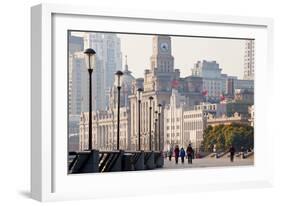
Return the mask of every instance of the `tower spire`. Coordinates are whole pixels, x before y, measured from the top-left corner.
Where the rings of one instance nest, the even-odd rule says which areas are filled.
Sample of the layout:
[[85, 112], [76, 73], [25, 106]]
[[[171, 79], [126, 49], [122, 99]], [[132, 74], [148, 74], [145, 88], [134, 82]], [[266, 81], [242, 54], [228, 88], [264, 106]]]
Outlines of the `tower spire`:
[[125, 67], [124, 71], [127, 72], [128, 70], [127, 56], [126, 54], [125, 57]]

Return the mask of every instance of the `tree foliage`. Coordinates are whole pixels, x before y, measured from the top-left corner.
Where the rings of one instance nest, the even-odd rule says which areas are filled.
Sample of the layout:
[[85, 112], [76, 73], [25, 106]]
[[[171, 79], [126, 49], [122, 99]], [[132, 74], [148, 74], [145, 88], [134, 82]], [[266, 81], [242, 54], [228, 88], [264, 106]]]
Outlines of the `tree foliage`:
[[217, 151], [221, 150], [225, 150], [229, 149], [232, 144], [237, 150], [238, 150], [243, 147], [245, 149], [249, 148], [253, 148], [254, 144], [254, 129], [252, 126], [241, 124], [230, 124], [232, 125], [227, 125], [209, 126], [205, 129], [204, 134], [204, 139], [202, 145], [204, 151], [212, 151], [213, 148], [215, 144], [216, 146]]

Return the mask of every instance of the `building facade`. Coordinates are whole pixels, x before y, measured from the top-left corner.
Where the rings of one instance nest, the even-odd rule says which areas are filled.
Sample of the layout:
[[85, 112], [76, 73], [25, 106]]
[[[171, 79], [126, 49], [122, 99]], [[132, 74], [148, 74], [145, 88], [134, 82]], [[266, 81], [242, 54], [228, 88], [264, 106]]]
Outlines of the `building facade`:
[[69, 54], [72, 55], [76, 52], [80, 52], [84, 50], [84, 41], [83, 37], [71, 35], [70, 33], [69, 37], [68, 42], [69, 40]]
[[[160, 149], [162, 150], [164, 146], [164, 121], [163, 108], [170, 104], [170, 98], [172, 94], [172, 88], [177, 89], [179, 92], [186, 100], [190, 104], [198, 103], [203, 100], [202, 93], [203, 83], [201, 77], [190, 77], [180, 78], [180, 70], [174, 68], [174, 58], [172, 55], [172, 51], [171, 38], [168, 36], [154, 36], [153, 39], [152, 51], [153, 51], [150, 61], [151, 66], [149, 70], [145, 70], [143, 82], [143, 85], [138, 84], [142, 81], [136, 81], [130, 96], [131, 125], [132, 149], [136, 149], [138, 144], [138, 122], [139, 114], [141, 117], [141, 126], [140, 130], [141, 136], [141, 149], [147, 149], [150, 135], [149, 125], [150, 109], [150, 102], [149, 98], [151, 97], [154, 99], [151, 101], [152, 113], [151, 117], [153, 136], [153, 147], [158, 150], [160, 144]], [[144, 89], [141, 96], [141, 108], [139, 113], [138, 109], [138, 101], [137, 86]], [[157, 107], [160, 103], [162, 107]], [[159, 112], [156, 116], [154, 112]], [[155, 124], [156, 118], [158, 126]], [[159, 132], [159, 123], [160, 125], [160, 135]], [[160, 136], [160, 143], [159, 140], [159, 134]]]
[[112, 88], [114, 80], [115, 72], [122, 68], [122, 57], [120, 43], [120, 38], [118, 38], [116, 34], [106, 33], [85, 33], [84, 38], [84, 45], [85, 49], [88, 48], [93, 48], [96, 52], [96, 63], [95, 68], [92, 75], [94, 80], [93, 85], [94, 98], [93, 107], [94, 111], [99, 110], [104, 110], [109, 107], [109, 103], [110, 89]]
[[202, 102], [201, 104], [197, 105], [194, 106], [194, 110], [201, 110], [205, 112], [207, 114], [212, 114], [214, 116], [218, 117], [223, 115], [226, 114], [226, 104], [214, 103], [214, 104]]
[[172, 147], [174, 149], [175, 145], [179, 145], [183, 146], [185, 142], [184, 137], [185, 137], [183, 133], [183, 112], [188, 109], [188, 106], [185, 97], [180, 95], [176, 89], [172, 89], [172, 94], [170, 100], [170, 104], [165, 107], [164, 110], [164, 150], [167, 150]]
[[84, 37], [73, 36], [69, 35], [69, 72], [68, 91], [69, 99], [68, 97], [69, 114], [74, 115], [78, 115], [82, 112], [88, 111], [89, 107], [88, 105], [89, 99], [89, 79], [88, 68], [85, 67], [85, 56], [83, 52], [85, 48], [93, 48], [96, 52], [95, 64], [92, 76], [92, 94], [93, 100], [92, 105], [93, 111], [108, 109], [109, 105], [110, 91], [113, 85], [115, 72], [122, 67], [122, 61], [120, 43], [120, 39], [114, 34], [90, 33], [85, 33]]
[[203, 110], [195, 109], [189, 109], [186, 107], [178, 106], [180, 107], [174, 107], [174, 105], [165, 108], [164, 115], [164, 128], [165, 126], [164, 135], [164, 140], [165, 142], [164, 149], [167, 150], [170, 148], [174, 148], [177, 144], [178, 146], [186, 148], [190, 143], [192, 146], [196, 151], [199, 151], [200, 146], [203, 140], [204, 129], [206, 128], [206, 114], [208, 113]]
[[251, 126], [254, 127], [254, 123], [255, 115], [254, 105], [250, 106], [249, 107], [249, 112], [250, 116], [249, 121]]
[[80, 115], [69, 115], [68, 120], [68, 151], [78, 151], [79, 149], [79, 129], [80, 119]]
[[219, 69], [219, 64], [215, 61], [208, 61], [204, 60], [202, 61], [198, 61], [194, 66], [192, 69], [192, 75], [202, 77], [203, 79], [203, 90], [205, 93], [205, 95], [209, 101], [214, 100], [214, 101], [219, 100], [220, 96], [224, 93], [226, 93], [226, 76], [221, 74], [222, 69], [220, 67]]
[[197, 153], [199, 151], [201, 144], [203, 140], [204, 131], [206, 127], [206, 118], [207, 112], [203, 110], [199, 109], [201, 110], [188, 110], [183, 112], [183, 137], [182, 144], [185, 148], [190, 143]]
[[[92, 133], [93, 143], [92, 148], [100, 150], [116, 150], [117, 142], [117, 111], [115, 108], [114, 110], [102, 111], [92, 112]], [[128, 145], [130, 145], [130, 126], [129, 121], [130, 123], [129, 107], [121, 107], [120, 110], [120, 140], [119, 145], [120, 149], [125, 150], [130, 149]], [[80, 125], [79, 148], [82, 151], [88, 149], [88, 143], [89, 137], [88, 132], [89, 114], [90, 113], [86, 112], [81, 113]]]
[[246, 40], [245, 42], [245, 46], [244, 63], [244, 79], [247, 80], [254, 80], [254, 76], [255, 62], [255, 40]]
[[235, 91], [235, 95], [234, 100], [237, 102], [243, 102], [249, 104], [254, 104], [254, 90], [252, 89], [236, 89]]
[[[109, 94], [109, 108], [106, 110], [100, 110], [92, 112], [92, 126], [93, 148], [101, 150], [112, 150], [116, 149], [117, 141], [117, 100], [117, 80], [116, 77]], [[120, 149], [126, 150], [130, 150], [131, 140], [130, 136], [131, 128], [130, 130], [131, 124], [130, 113], [129, 96], [131, 95], [132, 87], [132, 83], [136, 79], [131, 75], [131, 71], [129, 71], [127, 62], [123, 71], [122, 81], [120, 93], [120, 140], [119, 145]], [[84, 150], [88, 148], [88, 134], [89, 112], [82, 112], [80, 119], [80, 134], [79, 149]]]
[[224, 115], [220, 117], [214, 117], [213, 115], [209, 114], [207, 120], [207, 126], [212, 126], [225, 125], [236, 124], [234, 123], [241, 124], [245, 124], [250, 125], [248, 118], [244, 116], [239, 114], [240, 113], [235, 112], [233, 116], [228, 116]]
[[[69, 102], [68, 107], [69, 111], [69, 115], [80, 115], [81, 112], [87, 111], [88, 107], [88, 89], [89, 75], [87, 70], [85, 67], [85, 60], [83, 52], [76, 52], [69, 56], [69, 73], [68, 92], [68, 100]], [[94, 81], [93, 78], [92, 76], [92, 81]]]
[[164, 150], [175, 147], [175, 144], [185, 148], [191, 143], [193, 148], [197, 151], [199, 151], [203, 138], [204, 131], [207, 126], [207, 116], [211, 115], [215, 117], [220, 117], [226, 114], [226, 104], [214, 104], [202, 102], [199, 104], [191, 106], [187, 102], [185, 96], [182, 96], [177, 90], [173, 89], [172, 94], [170, 100], [170, 104], [164, 108]]

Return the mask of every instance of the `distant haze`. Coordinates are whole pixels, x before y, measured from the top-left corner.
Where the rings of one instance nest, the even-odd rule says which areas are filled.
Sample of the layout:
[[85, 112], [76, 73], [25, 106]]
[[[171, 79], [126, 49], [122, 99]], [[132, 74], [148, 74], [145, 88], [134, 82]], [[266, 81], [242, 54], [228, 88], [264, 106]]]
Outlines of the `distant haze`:
[[[213, 38], [191, 37], [185, 37], [171, 36], [172, 42], [172, 54], [174, 57], [175, 68], [180, 69], [181, 77], [191, 75], [191, 69], [196, 62], [201, 60], [216, 61], [218, 62], [223, 73], [225, 73], [231, 76], [238, 76], [239, 78], [243, 78], [244, 62], [244, 52], [245, 40], [229, 39]], [[136, 78], [144, 76], [144, 70], [150, 68], [150, 57], [152, 54], [152, 35], [124, 34], [117, 34], [121, 41], [121, 50], [123, 57], [123, 66], [125, 60], [124, 56], [127, 55], [129, 68], [133, 73]], [[83, 36], [84, 32], [73, 32], [72, 35]]]

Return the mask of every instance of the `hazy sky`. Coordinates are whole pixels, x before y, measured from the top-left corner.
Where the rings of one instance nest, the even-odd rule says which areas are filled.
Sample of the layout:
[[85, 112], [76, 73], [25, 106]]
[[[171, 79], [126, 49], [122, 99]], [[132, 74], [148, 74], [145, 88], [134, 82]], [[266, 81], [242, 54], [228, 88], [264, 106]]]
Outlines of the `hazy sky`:
[[[244, 55], [245, 40], [227, 39], [221, 39], [190, 37], [185, 37], [171, 36], [172, 44], [172, 54], [174, 57], [175, 68], [180, 69], [182, 78], [183, 76], [191, 75], [191, 69], [198, 60], [216, 60], [222, 69], [222, 72], [232, 76], [237, 76], [241, 79], [243, 77]], [[135, 77], [143, 77], [144, 69], [150, 69], [150, 57], [152, 54], [152, 35], [121, 34], [117, 34], [121, 41], [121, 50], [123, 57], [123, 66], [125, 60], [124, 56], [128, 55], [128, 65], [130, 69]], [[76, 35], [81, 35], [81, 33], [76, 33]]]

